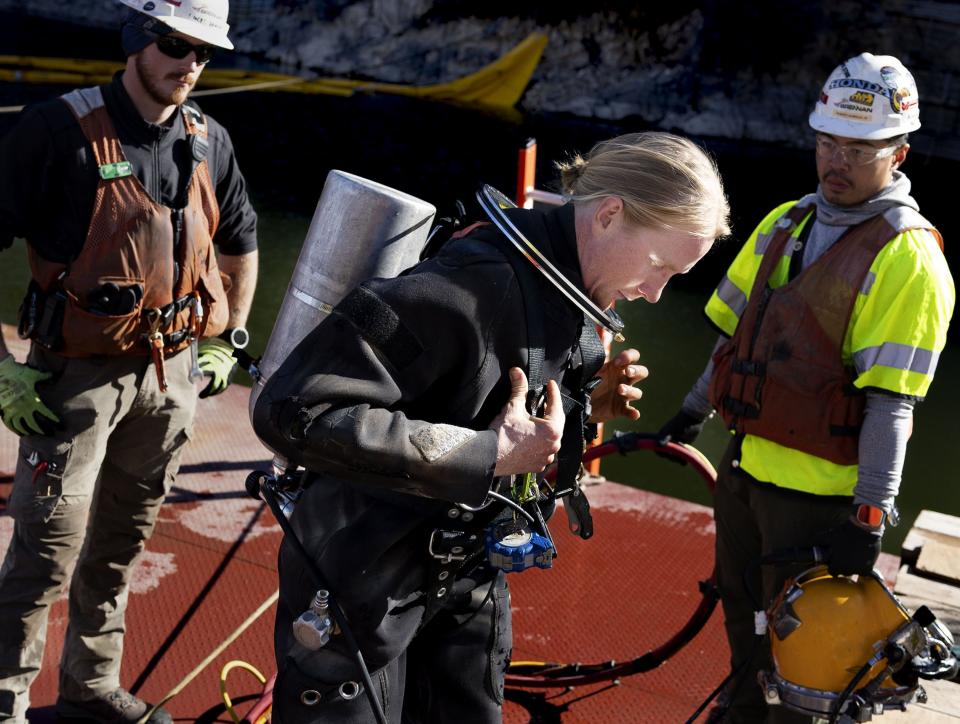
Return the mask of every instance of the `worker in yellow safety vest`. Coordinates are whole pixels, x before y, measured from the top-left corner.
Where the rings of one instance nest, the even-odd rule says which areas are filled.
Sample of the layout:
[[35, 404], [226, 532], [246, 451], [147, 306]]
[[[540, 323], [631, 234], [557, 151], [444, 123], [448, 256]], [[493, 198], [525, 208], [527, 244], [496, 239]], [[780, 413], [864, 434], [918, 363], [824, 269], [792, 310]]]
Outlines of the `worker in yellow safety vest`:
[[736, 722], [810, 722], [812, 718], [778, 706], [767, 707], [756, 672], [773, 668], [768, 646], [755, 644], [754, 609], [766, 607], [788, 578], [803, 567], [758, 565], [761, 556], [795, 546], [823, 546], [833, 575], [869, 573], [878, 556], [885, 525], [897, 522], [895, 505], [915, 404], [927, 395], [944, 344], [955, 299], [954, 285], [942, 251], [942, 237], [920, 213], [907, 176], [899, 170], [908, 154], [907, 134], [920, 127], [917, 89], [912, 75], [896, 58], [863, 53], [840, 64], [828, 78], [808, 120], [815, 133], [818, 190], [796, 201], [785, 203], [767, 215], [746, 242], [705, 307], [706, 315], [722, 335], [704, 372], [684, 400], [680, 410], [661, 430], [661, 438], [691, 443], [715, 410], [734, 435], [719, 469], [715, 500], [718, 582], [735, 672], [713, 720]]

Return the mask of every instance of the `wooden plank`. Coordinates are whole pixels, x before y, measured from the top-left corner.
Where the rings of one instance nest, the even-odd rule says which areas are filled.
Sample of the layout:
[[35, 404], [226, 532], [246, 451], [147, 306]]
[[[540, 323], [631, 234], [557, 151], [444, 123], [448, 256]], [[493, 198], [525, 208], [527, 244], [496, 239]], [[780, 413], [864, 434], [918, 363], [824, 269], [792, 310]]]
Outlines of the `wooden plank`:
[[909, 567], [904, 565], [899, 572], [894, 592], [901, 602], [911, 613], [922, 605], [928, 606], [941, 621], [953, 632], [960, 632], [960, 588], [944, 583], [927, 579], [910, 572]]
[[928, 598], [932, 602], [949, 607], [960, 609], [960, 588], [949, 584], [931, 580], [917, 575], [909, 570], [908, 566], [903, 566], [898, 574], [895, 592]]
[[925, 532], [935, 533], [940, 535], [954, 538], [960, 540], [960, 517], [945, 514], [929, 510], [922, 510], [914, 522], [913, 529], [918, 529]]
[[916, 565], [922, 549], [927, 542], [935, 542], [943, 544], [953, 544], [960, 545], [960, 518], [928, 510], [921, 511], [907, 535], [901, 547], [901, 557], [903, 562], [912, 565]]
[[935, 576], [946, 583], [960, 584], [960, 541], [956, 540], [946, 543], [934, 540], [930, 540], [925, 543], [920, 551], [916, 565], [918, 573]]

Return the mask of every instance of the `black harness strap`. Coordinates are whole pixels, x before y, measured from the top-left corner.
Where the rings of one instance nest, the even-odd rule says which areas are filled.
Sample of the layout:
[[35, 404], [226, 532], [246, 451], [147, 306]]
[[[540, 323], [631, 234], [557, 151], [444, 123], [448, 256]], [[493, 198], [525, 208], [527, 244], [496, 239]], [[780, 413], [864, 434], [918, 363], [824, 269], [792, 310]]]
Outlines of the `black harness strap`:
[[[580, 522], [577, 532], [584, 540], [592, 536], [593, 528], [588, 503], [578, 482], [585, 437], [585, 424], [590, 415], [589, 395], [597, 383], [591, 380], [604, 362], [605, 352], [593, 322], [584, 318], [579, 339], [571, 357], [571, 364], [563, 380], [563, 387], [572, 391], [572, 396], [563, 395], [565, 422], [558, 459], [558, 476], [554, 495], [567, 495], [565, 505], [571, 506]], [[426, 595], [424, 622], [429, 620], [450, 594], [453, 582], [461, 571], [475, 562], [483, 547], [482, 531], [490, 521], [484, 516], [470, 516], [472, 524], [452, 518], [457, 509], [452, 509], [445, 524], [432, 531], [428, 548], [431, 559]], [[500, 250], [513, 269], [519, 286], [526, 319], [528, 356], [527, 365], [528, 390], [527, 409], [532, 414], [538, 414], [543, 404], [544, 392], [543, 369], [545, 358], [545, 330], [540, 280], [533, 267], [512, 248], [498, 237], [482, 239]]]
[[528, 359], [527, 370], [528, 388], [527, 407], [529, 413], [536, 415], [540, 412], [544, 399], [543, 367], [545, 359], [545, 332], [543, 318], [543, 308], [539, 285], [540, 281], [529, 262], [521, 258], [514, 248], [503, 242], [497, 237], [497, 245], [513, 268], [519, 286], [526, 319]]
[[[470, 514], [471, 525], [459, 515], [461, 520], [451, 519], [431, 533], [428, 549], [431, 559], [429, 570], [423, 623], [428, 622], [449, 596], [455, 580], [460, 572], [478, 560], [484, 545], [482, 531], [490, 521], [489, 516]], [[497, 237], [482, 239], [500, 250], [512, 266], [520, 289], [526, 317], [528, 352], [527, 375], [529, 387], [527, 401], [528, 411], [535, 415], [543, 402], [543, 366], [545, 358], [543, 317], [539, 282], [532, 267]]]
[[[591, 381], [604, 362], [605, 352], [594, 323], [584, 316], [579, 337], [572, 359], [579, 355], [579, 365], [569, 369], [563, 380], [565, 388], [571, 391], [571, 396], [564, 396], [563, 403], [565, 418], [560, 451], [557, 457], [557, 476], [554, 497], [567, 496], [566, 503], [578, 522], [570, 526], [585, 540], [593, 535], [593, 526], [588, 503], [579, 483], [580, 471], [585, 439], [585, 427], [590, 415], [590, 394], [597, 383]], [[525, 310], [528, 336], [528, 411], [537, 415], [543, 402], [544, 384], [542, 376], [545, 353], [545, 334], [539, 285], [541, 281], [531, 264], [512, 247], [502, 242], [498, 244], [513, 269], [518, 281]]]
[[[567, 496], [564, 502], [565, 507], [569, 506], [568, 514], [572, 530], [585, 540], [593, 536], [593, 525], [588, 502], [579, 484], [582, 457], [587, 436], [590, 413], [590, 394], [600, 381], [594, 378], [605, 360], [605, 351], [594, 324], [584, 317], [578, 344], [579, 366], [571, 368], [565, 377], [564, 386], [573, 392], [574, 398], [565, 398], [572, 403], [568, 411], [564, 405], [566, 415], [560, 451], [557, 457], [557, 472], [555, 496]], [[596, 435], [596, 427], [590, 426], [592, 430], [591, 439]]]

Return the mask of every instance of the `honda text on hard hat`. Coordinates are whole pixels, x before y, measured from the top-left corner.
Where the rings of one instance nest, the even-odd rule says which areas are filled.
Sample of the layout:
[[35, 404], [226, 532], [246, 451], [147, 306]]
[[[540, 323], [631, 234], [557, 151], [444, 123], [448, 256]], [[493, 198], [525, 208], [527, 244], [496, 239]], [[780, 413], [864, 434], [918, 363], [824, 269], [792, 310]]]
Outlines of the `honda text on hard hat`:
[[157, 19], [173, 30], [221, 48], [230, 49], [234, 47], [227, 34], [229, 30], [228, 17], [229, 5], [228, 0], [118, 0], [123, 4], [143, 14]]
[[838, 136], [868, 140], [880, 140], [912, 132], [920, 128], [917, 86], [911, 74], [898, 59], [892, 56], [876, 56], [870, 53], [863, 53], [842, 63], [831, 73], [809, 118], [809, 125], [817, 131]]

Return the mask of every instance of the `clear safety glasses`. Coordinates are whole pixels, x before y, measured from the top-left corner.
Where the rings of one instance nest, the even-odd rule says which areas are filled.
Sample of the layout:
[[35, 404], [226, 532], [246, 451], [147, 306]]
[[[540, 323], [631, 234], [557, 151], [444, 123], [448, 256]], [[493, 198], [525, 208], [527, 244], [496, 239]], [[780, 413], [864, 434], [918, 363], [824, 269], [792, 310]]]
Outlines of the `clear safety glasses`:
[[867, 145], [841, 145], [826, 135], [816, 135], [816, 149], [817, 155], [824, 159], [833, 159], [838, 158], [842, 162], [852, 166], [863, 166], [894, 154], [899, 146], [890, 145], [879, 148]]

